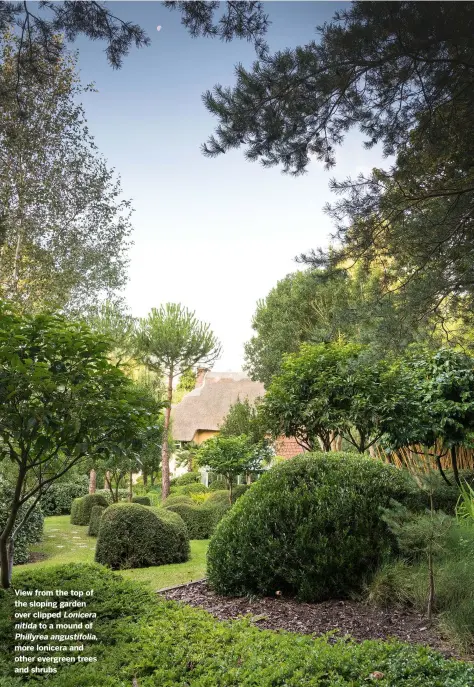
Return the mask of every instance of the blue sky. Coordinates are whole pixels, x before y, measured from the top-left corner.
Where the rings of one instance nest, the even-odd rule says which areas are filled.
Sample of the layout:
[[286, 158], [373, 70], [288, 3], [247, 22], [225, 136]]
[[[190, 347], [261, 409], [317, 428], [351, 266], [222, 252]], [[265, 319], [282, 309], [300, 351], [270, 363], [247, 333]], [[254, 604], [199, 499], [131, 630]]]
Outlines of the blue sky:
[[[294, 178], [282, 174], [278, 168], [263, 169], [260, 164], [245, 161], [242, 149], [211, 160], [201, 155], [200, 146], [213, 131], [216, 121], [203, 106], [201, 94], [218, 83], [229, 87], [235, 83], [234, 69], [238, 61], [249, 68], [255, 58], [253, 47], [244, 41], [224, 43], [217, 39], [191, 38], [181, 23], [181, 14], [165, 9], [160, 2], [107, 2], [115, 15], [143, 26], [153, 42], [149, 48], [132, 49], [120, 70], [111, 70], [104, 53], [105, 44], [82, 39], [77, 42], [82, 83], [94, 81], [98, 92], [82, 96], [90, 131], [101, 153], [121, 177], [124, 197], [132, 199], [134, 232], [129, 273], [130, 280], [124, 294], [133, 315], [141, 317], [164, 302], [179, 302], [196, 312], [196, 317], [209, 323], [223, 345], [223, 355], [215, 366], [215, 370], [239, 370], [243, 362], [243, 344], [252, 336], [251, 321], [258, 300], [265, 297], [278, 280], [298, 268], [293, 257], [309, 249], [327, 245], [332, 224], [321, 208], [332, 198], [327, 186], [331, 177], [344, 178], [386, 163], [378, 150], [364, 151], [358, 132], [351, 132], [337, 155], [337, 167], [329, 173], [315, 160], [306, 176]], [[307, 43], [316, 36], [316, 26], [332, 18], [334, 11], [346, 3], [333, 2], [273, 2], [264, 3], [272, 23], [267, 36], [271, 51]]]

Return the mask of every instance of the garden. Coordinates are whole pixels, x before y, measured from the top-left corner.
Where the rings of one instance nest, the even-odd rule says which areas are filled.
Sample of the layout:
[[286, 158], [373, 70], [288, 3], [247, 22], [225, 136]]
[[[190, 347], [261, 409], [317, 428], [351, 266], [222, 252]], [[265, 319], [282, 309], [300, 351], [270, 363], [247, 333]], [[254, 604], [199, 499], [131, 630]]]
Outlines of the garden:
[[[98, 69], [68, 49], [74, 40], [102, 42], [109, 65], [119, 70], [131, 49], [147, 48], [153, 42], [133, 19], [133, 11], [155, 26], [155, 3], [124, 3], [123, 10], [94, 2], [0, 3], [0, 687], [255, 687], [474, 687], [474, 355], [473, 188], [474, 6], [470, 3], [347, 3], [327, 22], [323, 2], [272, 10], [280, 23], [272, 35], [265, 3], [159, 3], [178, 20], [153, 45], [170, 58], [158, 79], [136, 55], [128, 85], [111, 78], [90, 130], [80, 98], [96, 92], [94, 83], [81, 84], [82, 68]], [[297, 256], [301, 268], [281, 279], [262, 300], [256, 291], [251, 339], [239, 342], [239, 305], [250, 300], [243, 286], [267, 283], [267, 263], [286, 265], [280, 246], [304, 224], [321, 222], [296, 194], [297, 184], [264, 183], [263, 176], [241, 178], [238, 163], [220, 187], [191, 154], [203, 117], [187, 98], [201, 78], [177, 33], [184, 28], [194, 39], [246, 40], [253, 59], [236, 65], [233, 85], [206, 90], [201, 101], [218, 126], [200, 149], [210, 159], [243, 148], [246, 159], [297, 177], [314, 164], [330, 170], [345, 139], [357, 129], [367, 150], [379, 146], [381, 158], [363, 157], [359, 177], [329, 182], [338, 199], [325, 207], [336, 230], [328, 245]], [[254, 402], [237, 396], [213, 428], [205, 423], [178, 444], [173, 438], [172, 407], [189, 393], [195, 396], [224, 349], [213, 328], [221, 330], [230, 316], [226, 344], [244, 346], [243, 368], [264, 394]], [[140, 200], [161, 233], [141, 244], [140, 276], [152, 264], [153, 281], [138, 293], [133, 312], [149, 306], [148, 315], [135, 317], [122, 296], [128, 277], [132, 203], [122, 196], [121, 180], [101, 155], [92, 133], [98, 127], [117, 160], [124, 159]], [[207, 277], [216, 320], [206, 323], [179, 302], [152, 304], [150, 294], [173, 291], [187, 278], [195, 302]], [[321, 17], [317, 40], [271, 52], [297, 14], [306, 28]], [[224, 52], [202, 52], [202, 74], [225, 66]], [[354, 137], [344, 149], [352, 170], [359, 140]], [[206, 247], [227, 233], [232, 241], [214, 254]], [[278, 456], [281, 439], [298, 448], [298, 455]], [[159, 146], [150, 145], [156, 126], [154, 102], [160, 106]], [[158, 83], [160, 100], [148, 99]]]

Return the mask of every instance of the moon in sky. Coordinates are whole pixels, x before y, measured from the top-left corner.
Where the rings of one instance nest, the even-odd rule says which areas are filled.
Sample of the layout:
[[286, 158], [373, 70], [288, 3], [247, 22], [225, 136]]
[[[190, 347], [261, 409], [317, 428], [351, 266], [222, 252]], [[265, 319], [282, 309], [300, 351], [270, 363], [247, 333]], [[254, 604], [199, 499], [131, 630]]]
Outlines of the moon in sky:
[[157, 31], [160, 31], [162, 27], [160, 25], [158, 26], [157, 27]]

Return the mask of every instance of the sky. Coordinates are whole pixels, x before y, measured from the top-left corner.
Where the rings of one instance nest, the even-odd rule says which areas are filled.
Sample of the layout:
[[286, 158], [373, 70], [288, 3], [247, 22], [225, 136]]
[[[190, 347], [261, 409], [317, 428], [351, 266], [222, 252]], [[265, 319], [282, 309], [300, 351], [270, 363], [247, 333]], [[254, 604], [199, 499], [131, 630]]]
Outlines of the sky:
[[[164, 7], [160, 2], [107, 2], [114, 15], [142, 26], [151, 38], [151, 47], [132, 48], [119, 71], [111, 69], [104, 54], [105, 44], [81, 38], [73, 46], [78, 49], [81, 81], [94, 82], [98, 93], [85, 93], [82, 97], [89, 129], [100, 151], [121, 178], [123, 197], [132, 200], [133, 246], [130, 251], [129, 283], [123, 295], [134, 317], [145, 317], [151, 308], [169, 302], [178, 302], [195, 312], [196, 318], [210, 324], [224, 349], [213, 369], [220, 371], [241, 371], [244, 360], [244, 344], [253, 334], [251, 323], [257, 304], [285, 275], [303, 268], [295, 263], [295, 256], [314, 248], [327, 246], [333, 226], [322, 207], [334, 197], [329, 190], [329, 179], [352, 176], [386, 164], [378, 149], [364, 150], [359, 132], [350, 132], [337, 154], [337, 166], [329, 172], [315, 160], [306, 175], [297, 177], [286, 176], [277, 168], [265, 169], [258, 163], [245, 161], [243, 148], [212, 159], [204, 157], [199, 148], [213, 132], [217, 121], [206, 109], [200, 96], [217, 83], [233, 87], [237, 62], [249, 68], [255, 59], [254, 48], [245, 41], [223, 42], [217, 39], [192, 38], [181, 24], [181, 15]], [[264, 6], [272, 22], [267, 37], [271, 52], [308, 43], [317, 37], [316, 26], [330, 20], [336, 10], [349, 3], [267, 1]]]

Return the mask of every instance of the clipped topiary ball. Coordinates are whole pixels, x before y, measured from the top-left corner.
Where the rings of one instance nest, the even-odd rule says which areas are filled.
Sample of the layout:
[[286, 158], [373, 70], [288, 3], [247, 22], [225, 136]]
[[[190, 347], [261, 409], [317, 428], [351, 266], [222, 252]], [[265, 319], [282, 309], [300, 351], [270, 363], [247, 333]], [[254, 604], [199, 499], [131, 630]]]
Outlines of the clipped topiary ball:
[[189, 505], [194, 505], [194, 502], [190, 496], [182, 495], [171, 495], [166, 498], [165, 503], [165, 507], [172, 505], [181, 504], [183, 503]]
[[88, 535], [96, 537], [98, 535], [100, 523], [102, 515], [106, 508], [106, 507], [98, 505], [93, 507], [91, 511], [90, 519], [89, 524]]
[[107, 507], [108, 503], [107, 499], [103, 495], [97, 494], [90, 494], [74, 500], [71, 507], [71, 516], [70, 520], [71, 524], [76, 525], [85, 526], [89, 524], [92, 508], [98, 505], [105, 507]]
[[211, 535], [219, 519], [218, 515], [219, 513], [217, 509], [206, 504], [199, 505], [195, 504], [178, 503], [173, 505], [166, 505], [164, 509], [180, 515], [186, 525], [190, 539], [208, 539]]
[[211, 540], [208, 552], [208, 578], [211, 585], [219, 594], [242, 596], [248, 594], [273, 595], [278, 591], [309, 601], [346, 597], [352, 592], [360, 589], [365, 579], [373, 573], [385, 552], [391, 549], [393, 541], [387, 527], [380, 517], [380, 507], [388, 506], [391, 498], [402, 500], [411, 491], [408, 482], [398, 469], [369, 459], [346, 456], [342, 453], [330, 456], [324, 454], [296, 457], [269, 470], [240, 498], [217, 528]]
[[132, 498], [132, 503], [136, 503], [147, 506], [151, 506], [151, 501], [149, 497], [145, 496], [138, 496]]
[[103, 514], [97, 540], [95, 561], [114, 569], [138, 568], [184, 562], [188, 560], [190, 552], [189, 539], [185, 525], [170, 514], [164, 514], [162, 508], [153, 508], [131, 503], [112, 504]]

